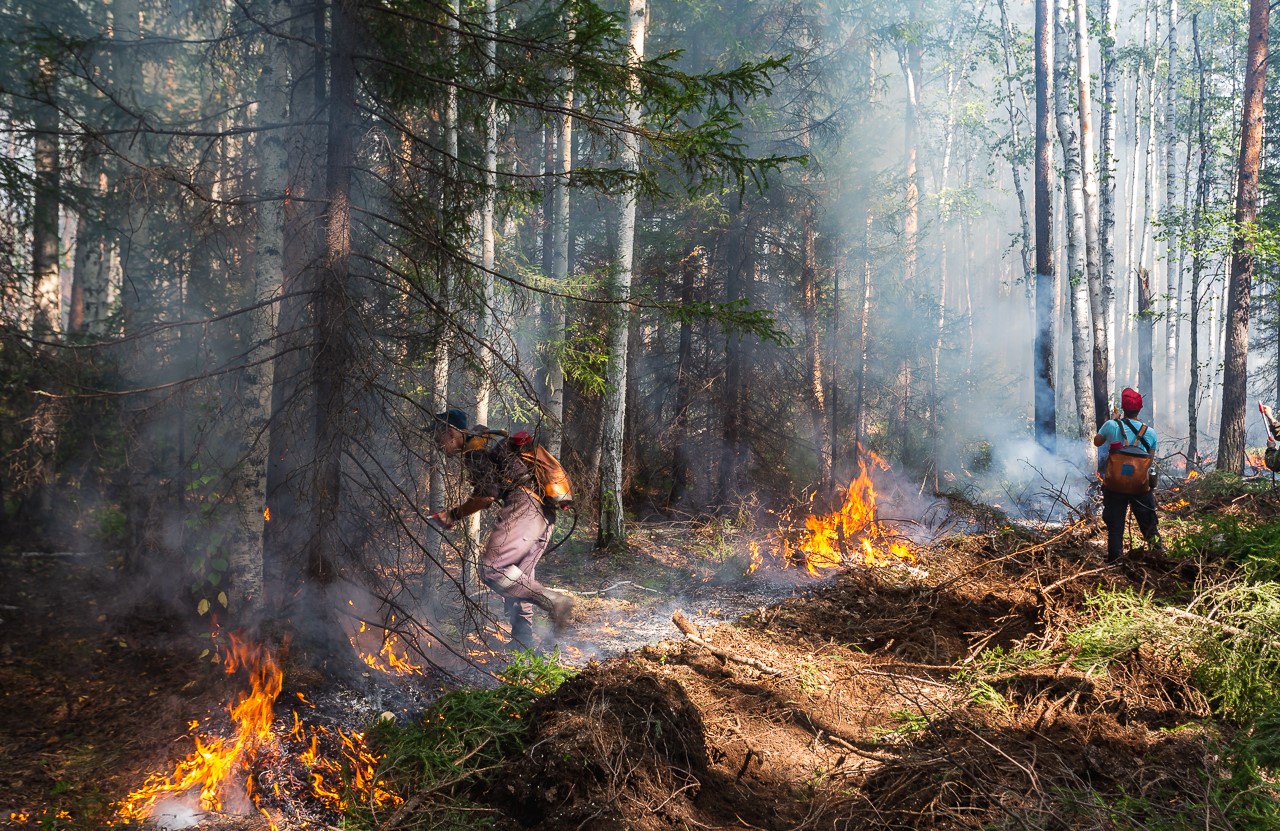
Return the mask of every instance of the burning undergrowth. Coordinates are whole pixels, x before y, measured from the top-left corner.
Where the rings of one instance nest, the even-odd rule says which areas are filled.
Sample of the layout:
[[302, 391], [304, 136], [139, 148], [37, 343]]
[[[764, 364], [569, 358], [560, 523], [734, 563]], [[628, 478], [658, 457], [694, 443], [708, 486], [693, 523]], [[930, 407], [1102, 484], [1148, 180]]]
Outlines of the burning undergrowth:
[[[1243, 732], [1216, 718], [1191, 664], [1159, 638], [1109, 629], [1120, 616], [1100, 606], [1096, 598], [1117, 597], [1157, 622], [1170, 616], [1149, 598], [1186, 596], [1202, 586], [1213, 563], [1171, 564], [1136, 555], [1119, 568], [1103, 565], [1101, 524], [1087, 517], [1055, 531], [1038, 531], [992, 519], [983, 532], [910, 543], [914, 562], [845, 563], [742, 611], [727, 604], [679, 630], [657, 619], [671, 610], [672, 593], [643, 589], [647, 575], [588, 559], [577, 573], [548, 572], [582, 589], [573, 635], [583, 644], [640, 631], [657, 642], [585, 667], [575, 678], [557, 661], [518, 656], [501, 684], [443, 693], [424, 676], [368, 667], [378, 678], [421, 690], [421, 697], [403, 707], [376, 689], [338, 691], [285, 665], [267, 738], [239, 740], [230, 709], [191, 732], [183, 747], [242, 747], [235, 774], [220, 788], [222, 812], [201, 818], [205, 826], [296, 829], [344, 823], [353, 828], [437, 828], [441, 827], [651, 829], [704, 827], [809, 828], [1138, 828], [1231, 827], [1227, 806], [1266, 796], [1236, 755]], [[1279, 510], [1268, 492], [1219, 492], [1217, 483], [1192, 480], [1160, 494], [1174, 516], [1169, 533], [1197, 521], [1216, 555], [1242, 535], [1195, 513], [1210, 503], [1244, 525], [1252, 517], [1271, 523]], [[760, 574], [715, 586], [690, 567], [689, 536], [672, 537], [662, 549], [692, 597], [719, 603], [764, 581]], [[124, 793], [139, 789], [135, 758], [173, 756], [172, 728], [157, 726], [145, 750], [119, 742], [134, 764], [103, 778]], [[257, 676], [240, 668], [198, 700], [238, 701]], [[382, 645], [371, 619], [358, 644], [376, 657]], [[200, 785], [191, 783], [186, 816], [198, 818]], [[774, 562], [774, 573], [800, 578], [809, 572]], [[173, 764], [148, 784], [180, 780]], [[237, 805], [249, 812], [235, 818], [224, 812]], [[258, 688], [275, 688], [267, 672]], [[601, 594], [586, 588], [598, 576]], [[397, 715], [379, 722], [383, 707]]]

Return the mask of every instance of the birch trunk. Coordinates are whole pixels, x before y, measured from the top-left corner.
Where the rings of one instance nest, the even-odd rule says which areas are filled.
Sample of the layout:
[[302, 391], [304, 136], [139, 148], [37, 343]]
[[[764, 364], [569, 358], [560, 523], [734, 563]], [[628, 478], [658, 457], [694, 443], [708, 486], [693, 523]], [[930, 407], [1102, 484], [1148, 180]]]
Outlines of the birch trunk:
[[1076, 118], [1071, 110], [1072, 99], [1069, 83], [1073, 62], [1071, 52], [1072, 38], [1070, 0], [1057, 0], [1054, 43], [1055, 63], [1054, 77], [1057, 131], [1063, 159], [1064, 221], [1067, 243], [1065, 265], [1071, 313], [1072, 373], [1075, 390], [1075, 416], [1073, 432], [1082, 437], [1086, 435], [1086, 423], [1094, 402], [1090, 357], [1089, 305], [1086, 257], [1085, 204], [1082, 186], [1081, 150]]
[[[242, 416], [240, 462], [233, 481], [237, 519], [229, 544], [231, 587], [229, 613], [242, 624], [256, 620], [264, 605], [264, 538], [266, 521], [268, 452], [272, 385], [271, 372], [283, 271], [285, 189], [288, 173], [288, 159], [283, 134], [278, 126], [260, 133], [255, 149], [257, 160], [254, 188], [258, 198], [254, 230], [253, 293], [248, 342], [240, 382]], [[258, 118], [263, 124], [282, 125], [289, 121], [286, 50], [278, 43], [267, 41], [263, 45], [262, 72], [257, 81]], [[275, 31], [289, 17], [289, 0], [274, 0], [266, 7], [266, 31]]]
[[[1080, 129], [1081, 180], [1082, 184], [1085, 236], [1085, 259], [1087, 278], [1088, 312], [1091, 325], [1091, 384], [1093, 429], [1099, 428], [1109, 415], [1108, 396], [1108, 349], [1109, 333], [1102, 298], [1098, 181], [1092, 111], [1091, 66], [1085, 0], [1073, 0], [1074, 11], [1076, 54], [1077, 101]], [[1093, 432], [1086, 429], [1085, 436]]]
[[[1178, 0], [1169, 0], [1168, 9], [1167, 64], [1165, 98], [1165, 178], [1166, 186], [1165, 217], [1171, 221], [1178, 201], [1176, 180], [1178, 132], [1177, 126], [1178, 44]], [[1176, 234], [1169, 233], [1165, 259], [1167, 296], [1164, 319], [1164, 381], [1162, 400], [1166, 408], [1162, 424], [1172, 426], [1174, 422], [1175, 379], [1177, 375], [1177, 322], [1179, 315], [1178, 301], [1181, 282], [1181, 255]]]
[[[489, 409], [492, 385], [491, 368], [493, 359], [490, 343], [494, 321], [496, 245], [494, 228], [497, 181], [498, 114], [496, 91], [487, 96], [484, 126], [484, 189], [480, 214], [481, 260], [481, 305], [476, 334], [478, 347], [481, 351], [479, 367], [475, 381], [476, 397], [475, 418], [478, 423], [488, 424], [490, 419]], [[492, 88], [497, 82], [496, 47], [498, 35], [496, 0], [485, 0], [485, 15], [483, 49], [485, 81]]]
[[1115, 251], [1115, 201], [1117, 113], [1115, 40], [1116, 36], [1116, 0], [1102, 0], [1101, 74], [1102, 92], [1099, 161], [1099, 220], [1100, 284], [1107, 367], [1107, 378], [1103, 389], [1108, 398], [1115, 388], [1115, 336], [1114, 319]]
[[[570, 208], [569, 179], [572, 163], [573, 122], [570, 114], [574, 101], [572, 68], [562, 71], [562, 81], [564, 85], [562, 102], [563, 112], [559, 117], [555, 162], [553, 168], [553, 181], [551, 231], [551, 260], [550, 281], [553, 290], [564, 290], [569, 274], [569, 242]], [[545, 377], [547, 386], [545, 444], [550, 452], [558, 458], [562, 453], [562, 441], [564, 394], [564, 377], [563, 366], [558, 355], [553, 352], [546, 355]], [[558, 345], [563, 343], [566, 332], [564, 307], [558, 298], [545, 297], [543, 303], [546, 344]]]
[[[624, 419], [627, 401], [628, 336], [632, 314], [630, 299], [633, 270], [637, 196], [637, 185], [629, 184], [620, 195], [617, 245], [614, 270], [616, 278], [611, 290], [613, 310], [609, 336], [608, 386], [603, 407], [602, 419], [600, 509], [597, 548], [608, 549], [623, 546], [626, 542], [623, 503], [623, 471]], [[641, 125], [640, 93], [638, 75], [632, 74], [628, 78], [627, 101], [623, 115], [624, 129], [620, 159], [622, 170], [633, 176], [638, 172], [639, 152], [639, 129]], [[647, 6], [645, 0], [628, 0], [627, 27], [629, 47], [628, 64], [634, 73], [644, 57]]]

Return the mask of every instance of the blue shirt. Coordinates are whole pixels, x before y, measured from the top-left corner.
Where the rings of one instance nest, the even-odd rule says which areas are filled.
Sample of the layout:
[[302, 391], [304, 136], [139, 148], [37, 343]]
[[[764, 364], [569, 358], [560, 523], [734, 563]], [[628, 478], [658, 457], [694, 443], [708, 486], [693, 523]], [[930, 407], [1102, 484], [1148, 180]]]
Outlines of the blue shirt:
[[[1135, 432], [1126, 426], [1123, 419], [1118, 421], [1113, 419], [1105, 422], [1097, 433], [1104, 438], [1104, 442], [1099, 448], [1098, 469], [1100, 473], [1104, 473], [1111, 443], [1119, 441], [1125, 444], [1139, 444], [1135, 437]], [[1154, 455], [1158, 441], [1155, 429], [1149, 425], [1142, 436], [1141, 445]], [[1137, 430], [1141, 430], [1144, 423], [1136, 419], [1127, 419]]]

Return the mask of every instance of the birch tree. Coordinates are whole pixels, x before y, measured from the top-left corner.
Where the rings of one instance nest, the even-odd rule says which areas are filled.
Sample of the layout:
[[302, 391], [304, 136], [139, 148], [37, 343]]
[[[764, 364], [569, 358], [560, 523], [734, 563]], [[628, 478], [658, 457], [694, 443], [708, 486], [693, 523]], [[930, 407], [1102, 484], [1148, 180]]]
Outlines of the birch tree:
[[1057, 131], [1063, 159], [1064, 219], [1067, 239], [1066, 274], [1071, 313], [1072, 373], [1075, 389], [1075, 432], [1080, 436], [1088, 435], [1085, 424], [1094, 402], [1092, 378], [1089, 361], [1091, 342], [1089, 327], [1090, 311], [1086, 267], [1085, 202], [1083, 193], [1081, 151], [1078, 129], [1079, 123], [1071, 110], [1072, 97], [1069, 84], [1073, 65], [1071, 52], [1072, 36], [1070, 0], [1057, 0], [1056, 9], [1054, 47], [1055, 61], [1054, 76]]
[[[624, 515], [622, 502], [623, 484], [623, 433], [627, 386], [628, 335], [632, 313], [630, 303], [636, 218], [637, 188], [632, 184], [624, 188], [619, 200], [617, 243], [613, 273], [617, 276], [610, 292], [613, 309], [609, 338], [608, 386], [603, 411], [599, 529], [597, 548], [615, 547], [625, 543]], [[646, 0], [629, 0], [627, 14], [628, 64], [634, 71], [628, 77], [620, 162], [623, 171], [634, 178], [638, 170], [641, 111], [639, 82], [634, 70], [644, 58], [647, 7]]]

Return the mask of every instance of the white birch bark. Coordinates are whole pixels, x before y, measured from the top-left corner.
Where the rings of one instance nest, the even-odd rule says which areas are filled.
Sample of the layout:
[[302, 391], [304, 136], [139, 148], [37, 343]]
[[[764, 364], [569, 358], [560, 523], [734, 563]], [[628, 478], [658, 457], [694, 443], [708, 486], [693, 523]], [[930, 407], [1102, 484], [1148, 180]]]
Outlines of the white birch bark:
[[1102, 91], [1099, 160], [1099, 234], [1101, 291], [1106, 341], [1108, 374], [1105, 390], [1108, 398], [1116, 387], [1115, 378], [1114, 284], [1115, 280], [1115, 210], [1117, 107], [1116, 82], [1116, 0], [1102, 0], [1102, 31], [1100, 55], [1100, 75]]
[[1102, 272], [1099, 227], [1099, 201], [1091, 84], [1091, 66], [1085, 0], [1074, 0], [1076, 56], [1077, 102], [1080, 125], [1080, 137], [1082, 168], [1082, 183], [1086, 249], [1085, 253], [1091, 332], [1092, 418], [1094, 428], [1101, 426], [1108, 414], [1107, 397], [1109, 336], [1102, 292]]
[[[1164, 380], [1162, 402], [1165, 406], [1161, 426], [1170, 427], [1174, 424], [1175, 380], [1177, 376], [1177, 322], [1179, 315], [1179, 286], [1181, 282], [1181, 254], [1176, 234], [1169, 234], [1165, 257], [1166, 279], [1166, 298], [1164, 320], [1165, 339], [1163, 360]], [[1165, 181], [1166, 185], [1165, 218], [1172, 220], [1175, 207], [1178, 203], [1177, 190], [1177, 148], [1178, 140], [1177, 121], [1178, 53], [1178, 0], [1169, 0], [1168, 8], [1167, 65], [1165, 95]]]
[[[623, 190], [619, 201], [617, 247], [615, 257], [615, 280], [612, 293], [615, 305], [609, 337], [608, 388], [605, 398], [602, 420], [600, 506], [598, 546], [606, 548], [625, 544], [624, 512], [622, 503], [623, 483], [623, 433], [627, 383], [628, 335], [632, 313], [629, 305], [633, 268], [637, 197], [637, 187], [633, 183]], [[633, 175], [637, 173], [639, 161], [640, 93], [638, 77], [633, 73], [628, 80], [627, 101], [623, 115], [624, 131], [621, 140], [620, 164], [623, 170]], [[628, 64], [634, 70], [644, 58], [647, 7], [646, 0], [628, 0], [627, 27], [629, 47]]]
[[1067, 244], [1064, 270], [1071, 300], [1072, 374], [1074, 382], [1076, 411], [1072, 423], [1080, 436], [1085, 435], [1087, 414], [1093, 411], [1092, 378], [1089, 356], [1091, 352], [1091, 337], [1089, 329], [1089, 304], [1086, 267], [1085, 211], [1082, 184], [1081, 150], [1076, 120], [1071, 108], [1072, 98], [1069, 82], [1073, 64], [1071, 51], [1072, 39], [1070, 0], [1057, 0], [1055, 20], [1054, 55], [1054, 86], [1057, 130], [1063, 159], [1064, 221]]
[[[568, 187], [572, 161], [573, 123], [571, 112], [574, 101], [572, 68], [566, 68], [562, 73], [562, 81], [565, 86], [561, 103], [563, 110], [558, 123], [556, 154], [552, 171], [553, 182], [551, 229], [551, 271], [549, 277], [553, 289], [563, 290], [568, 278], [569, 264], [570, 196]], [[564, 372], [558, 355], [548, 353], [545, 373], [547, 396], [545, 406], [547, 421], [545, 429], [546, 446], [553, 455], [560, 456], [562, 452], [562, 428], [564, 396]], [[559, 298], [545, 297], [544, 305], [547, 344], [561, 344], [565, 337], [565, 315]]]
[[[240, 380], [241, 432], [240, 461], [232, 481], [237, 517], [229, 544], [231, 586], [229, 611], [238, 622], [254, 621], [261, 611], [264, 597], [264, 537], [266, 517], [268, 451], [272, 393], [272, 355], [276, 348], [276, 322], [284, 269], [284, 203], [289, 161], [281, 126], [289, 121], [287, 50], [269, 39], [263, 45], [262, 71], [257, 82], [258, 122], [275, 126], [258, 134], [255, 190], [258, 197], [254, 238], [253, 306], [249, 319], [249, 339]], [[275, 31], [289, 17], [289, 0], [272, 0], [266, 10], [265, 31]]]
[[[476, 332], [478, 345], [481, 352], [480, 370], [475, 384], [476, 392], [475, 418], [477, 422], [488, 424], [490, 395], [492, 387], [491, 372], [492, 359], [489, 342], [494, 318], [494, 273], [496, 254], [494, 225], [497, 181], [497, 145], [498, 141], [497, 98], [491, 95], [486, 101], [484, 149], [484, 190], [480, 214], [481, 264], [481, 288], [482, 304]], [[483, 46], [485, 80], [491, 87], [497, 79], [496, 48], [498, 33], [496, 0], [485, 0], [485, 34]]]

